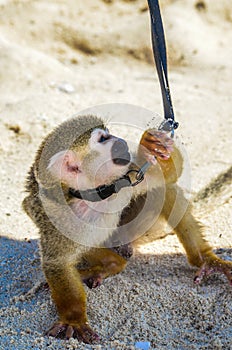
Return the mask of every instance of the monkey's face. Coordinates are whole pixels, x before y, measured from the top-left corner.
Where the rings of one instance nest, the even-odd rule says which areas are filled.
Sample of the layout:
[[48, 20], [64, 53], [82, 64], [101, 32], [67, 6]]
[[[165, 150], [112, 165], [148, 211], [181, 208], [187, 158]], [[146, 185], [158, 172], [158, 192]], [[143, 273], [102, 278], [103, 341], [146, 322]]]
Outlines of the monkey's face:
[[98, 129], [93, 130], [90, 135], [79, 144], [78, 142], [69, 150], [63, 151], [58, 153], [51, 158], [48, 169], [57, 179], [68, 186], [79, 190], [83, 190], [105, 184], [109, 184], [126, 173], [129, 167], [130, 159], [130, 154], [126, 141], [110, 134], [107, 129]]

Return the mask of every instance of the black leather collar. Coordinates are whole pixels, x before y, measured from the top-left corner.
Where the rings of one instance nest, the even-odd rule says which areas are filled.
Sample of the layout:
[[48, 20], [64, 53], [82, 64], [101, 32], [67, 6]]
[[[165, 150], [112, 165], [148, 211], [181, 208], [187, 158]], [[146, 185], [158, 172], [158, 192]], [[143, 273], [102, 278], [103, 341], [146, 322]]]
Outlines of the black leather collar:
[[[145, 163], [143, 167], [142, 167], [138, 170], [133, 169], [129, 170], [126, 174], [109, 185], [104, 185], [91, 189], [81, 191], [70, 188], [69, 189], [69, 195], [76, 198], [85, 200], [93, 202], [97, 202], [108, 198], [112, 195], [119, 192], [122, 188], [129, 187], [133, 187], [140, 183], [144, 178], [144, 174], [147, 169], [149, 165], [148, 163]], [[132, 173], [136, 173], [135, 178], [136, 179], [133, 183], [128, 175]]]
[[74, 197], [85, 200], [89, 201], [94, 202], [100, 201], [106, 199], [112, 195], [113, 194], [117, 193], [123, 188], [132, 186], [132, 183], [129, 176], [127, 175], [126, 175], [122, 177], [113, 182], [112, 184], [108, 185], [104, 185], [91, 189], [81, 191], [72, 189], [71, 187], [69, 190], [69, 194]]

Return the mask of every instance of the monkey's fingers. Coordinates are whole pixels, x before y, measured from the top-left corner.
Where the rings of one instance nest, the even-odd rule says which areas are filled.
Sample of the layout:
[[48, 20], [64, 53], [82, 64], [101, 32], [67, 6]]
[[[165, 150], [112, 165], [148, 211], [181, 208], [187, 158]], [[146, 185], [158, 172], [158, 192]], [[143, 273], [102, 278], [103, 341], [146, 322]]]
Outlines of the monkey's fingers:
[[110, 249], [115, 252], [126, 260], [128, 260], [132, 257], [133, 253], [133, 248], [131, 244], [130, 243], [126, 244], [123, 244], [125, 245], [117, 246]]
[[50, 328], [46, 334], [46, 335], [51, 336], [57, 338], [65, 339], [76, 338], [80, 341], [90, 344], [99, 341], [99, 336], [91, 329], [87, 323], [86, 323], [82, 325], [74, 325], [64, 324], [60, 322], [57, 322]]
[[140, 145], [144, 146], [149, 152], [151, 154], [154, 156], [164, 160], [169, 158], [173, 149], [173, 140], [169, 137], [164, 132], [151, 129], [144, 132], [140, 141]]
[[227, 278], [229, 282], [229, 283], [232, 287], [232, 264], [231, 262], [227, 262], [220, 259], [217, 259], [219, 260], [209, 262], [205, 262], [197, 272], [195, 275], [194, 279], [194, 283], [199, 285], [204, 278], [205, 277], [217, 272], [223, 273]]
[[88, 344], [99, 342], [100, 338], [91, 328], [87, 323], [81, 326], [74, 327], [74, 332], [73, 337], [78, 338], [78, 340]]
[[96, 288], [100, 286], [101, 286], [103, 278], [101, 277], [103, 276], [97, 275], [99, 276], [94, 276], [86, 278], [85, 278], [82, 280], [84, 284], [85, 283], [90, 289]]
[[54, 324], [46, 333], [47, 336], [55, 337], [59, 337], [65, 330], [66, 329], [66, 325], [62, 323], [58, 322]]

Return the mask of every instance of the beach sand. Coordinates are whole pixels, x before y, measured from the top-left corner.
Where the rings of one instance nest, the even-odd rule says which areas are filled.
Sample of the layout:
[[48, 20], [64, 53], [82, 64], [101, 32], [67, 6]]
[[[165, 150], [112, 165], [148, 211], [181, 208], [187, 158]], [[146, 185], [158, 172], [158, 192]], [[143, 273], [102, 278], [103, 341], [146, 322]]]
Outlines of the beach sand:
[[[56, 318], [56, 312], [40, 266], [38, 231], [20, 207], [25, 194], [24, 189], [25, 178], [40, 142], [56, 125], [82, 110], [92, 106], [107, 103], [127, 103], [141, 106], [162, 115], [162, 103], [157, 75], [153, 64], [150, 39], [149, 16], [146, 0], [110, 0], [61, 1], [0, 0], [0, 75], [1, 83], [0, 106], [0, 121], [1, 133], [0, 144], [1, 218], [0, 225], [2, 252], [1, 267], [1, 350], [55, 349], [135, 349], [135, 342], [150, 342], [150, 349], [226, 349], [232, 349], [232, 291], [225, 277], [220, 275], [211, 276], [199, 286], [192, 284], [196, 269], [188, 265], [184, 251], [176, 236], [169, 236], [136, 251], [124, 272], [105, 281], [101, 287], [94, 290], [87, 290], [89, 322], [101, 338], [99, 345], [84, 345], [73, 339], [68, 341], [49, 338], [43, 335]], [[161, 4], [167, 42], [171, 91], [177, 120], [181, 123], [177, 133], [183, 143], [191, 164], [191, 195], [194, 201], [195, 213], [206, 226], [205, 235], [221, 257], [232, 261], [231, 178], [231, 123], [232, 19], [232, 8], [229, 0], [212, 1], [174, 0], [162, 0]]]

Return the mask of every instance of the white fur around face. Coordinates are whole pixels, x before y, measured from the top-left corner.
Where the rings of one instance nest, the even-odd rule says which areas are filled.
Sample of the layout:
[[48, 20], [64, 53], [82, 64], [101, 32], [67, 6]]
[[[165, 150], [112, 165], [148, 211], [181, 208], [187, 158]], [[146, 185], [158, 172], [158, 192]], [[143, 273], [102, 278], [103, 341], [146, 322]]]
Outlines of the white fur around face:
[[89, 143], [91, 149], [93, 149], [97, 146], [95, 145], [99, 145], [99, 141], [102, 135], [103, 136], [106, 138], [110, 136], [109, 131], [108, 129], [102, 130], [104, 129], [102, 129], [97, 128], [92, 131]]
[[[115, 141], [119, 139], [109, 133], [108, 129], [105, 130], [101, 129], [95, 129], [92, 133], [89, 142], [90, 152], [97, 152], [97, 157], [93, 161], [91, 165], [92, 167], [92, 171], [95, 175], [95, 184], [98, 186], [104, 183], [108, 184], [115, 180], [115, 179], [125, 175], [129, 168], [129, 163], [126, 165], [117, 165], [112, 161], [112, 157], [111, 150]], [[103, 142], [99, 142], [102, 136], [108, 140]]]
[[[113, 163], [111, 155], [111, 149], [113, 144], [117, 138], [109, 134], [107, 130], [95, 129], [92, 133], [89, 142], [86, 146], [86, 152], [83, 152], [83, 147], [81, 154], [71, 150], [64, 150], [57, 153], [51, 157], [47, 169], [56, 179], [74, 189], [85, 190], [109, 183], [122, 176], [127, 172], [129, 165], [125, 166], [118, 166]], [[101, 246], [117, 227], [123, 208], [128, 205], [131, 199], [132, 189], [122, 189], [120, 193], [116, 194], [105, 200], [98, 202], [90, 202], [74, 198], [71, 201], [63, 210], [63, 217], [59, 217], [55, 222], [61, 231], [74, 241], [77, 241], [83, 245], [92, 246]], [[102, 142], [98, 142], [102, 136], [108, 140]]]
[[[52, 156], [49, 162], [47, 169], [56, 179], [70, 187], [77, 190], [85, 190], [89, 188], [97, 187], [101, 185], [108, 184], [125, 174], [129, 168], [129, 164], [123, 166], [115, 164], [112, 160], [111, 150], [114, 143], [117, 138], [114, 136], [109, 134], [108, 130], [99, 129], [95, 129], [92, 133], [88, 143], [86, 146], [85, 151], [81, 150], [81, 155], [78, 151], [68, 150], [61, 151]], [[101, 137], [107, 138], [105, 141], [101, 142]]]
[[[130, 165], [129, 163], [123, 166], [115, 164], [112, 160], [111, 150], [114, 143], [117, 138], [109, 134], [108, 130], [95, 129], [92, 133], [85, 151], [80, 154], [71, 150], [66, 150], [56, 153], [50, 160], [47, 170], [59, 180], [74, 189], [83, 190], [90, 189], [102, 185], [111, 183], [116, 179], [126, 174]], [[98, 202], [90, 202], [74, 198], [70, 202], [64, 212], [67, 217], [58, 219], [64, 222], [64, 231], [69, 233], [69, 237], [84, 245], [91, 246], [101, 246], [104, 241], [110, 237], [112, 233], [116, 230], [121, 216], [122, 210], [128, 205], [135, 190], [131, 188], [124, 188], [118, 193], [105, 200]], [[99, 142], [102, 136], [107, 140]]]

